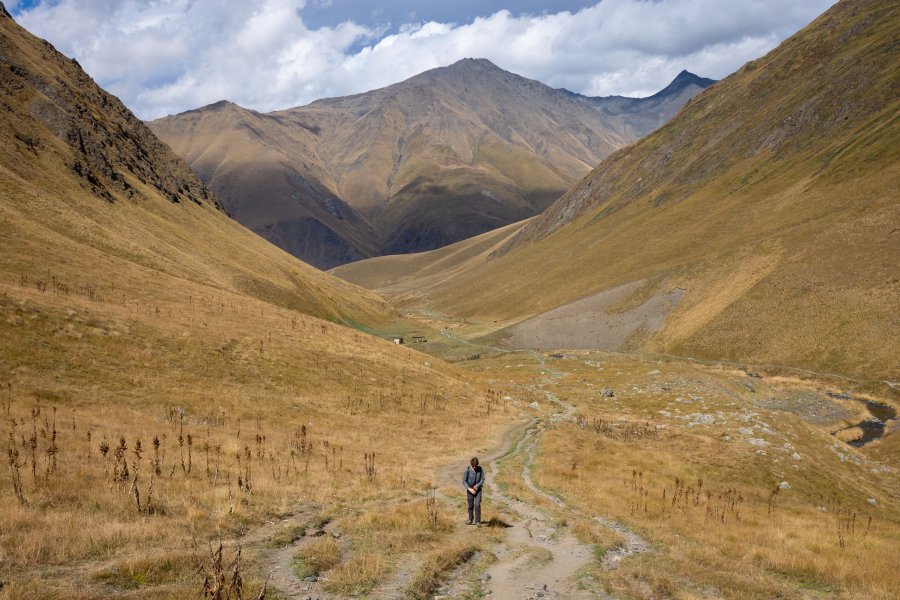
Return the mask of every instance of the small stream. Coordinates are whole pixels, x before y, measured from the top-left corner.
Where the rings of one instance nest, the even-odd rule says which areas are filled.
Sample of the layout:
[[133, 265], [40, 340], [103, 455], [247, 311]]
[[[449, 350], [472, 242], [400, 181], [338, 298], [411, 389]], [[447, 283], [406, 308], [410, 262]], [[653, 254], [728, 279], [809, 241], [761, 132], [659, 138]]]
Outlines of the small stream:
[[872, 417], [855, 424], [850, 427], [859, 427], [863, 433], [859, 438], [846, 442], [851, 446], [859, 448], [882, 437], [884, 433], [886, 422], [897, 418], [897, 411], [892, 407], [888, 405], [873, 401], [850, 397], [848, 394], [842, 394], [837, 396], [844, 399], [851, 399], [865, 404]]

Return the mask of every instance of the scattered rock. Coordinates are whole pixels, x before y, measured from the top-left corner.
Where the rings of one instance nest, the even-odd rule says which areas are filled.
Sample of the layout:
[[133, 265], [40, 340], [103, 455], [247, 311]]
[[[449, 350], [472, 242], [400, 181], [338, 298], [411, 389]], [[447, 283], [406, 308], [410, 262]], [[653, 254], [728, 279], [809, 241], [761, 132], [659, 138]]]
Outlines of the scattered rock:
[[491, 575], [488, 573], [482, 573], [484, 574], [480, 575], [478, 579], [483, 582], [489, 581], [491, 579]]
[[700, 424], [709, 425], [715, 423], [715, 419], [713, 415], [701, 413], [693, 413], [688, 416], [691, 420], [692, 424]]
[[743, 428], [743, 427], [738, 429], [738, 433], [739, 433], [746, 436], [752, 436], [754, 432], [753, 433], [753, 429], [749, 428]]
[[608, 388], [603, 388], [601, 391], [601, 396], [607, 398], [614, 397], [614, 393], [612, 389]]
[[797, 452], [793, 452], [791, 456], [793, 460], [802, 460], [802, 456], [798, 453]]
[[529, 408], [537, 410], [538, 408], [539, 410], [539, 403], [537, 402], [533, 402], [529, 404]]
[[317, 529], [312, 535], [313, 537], [317, 537], [325, 535], [325, 533], [326, 533], [324, 529]]
[[874, 498], [868, 498], [867, 501], [867, 503], [873, 506], [877, 506], [877, 500]]
[[764, 439], [760, 438], [749, 438], [745, 441], [750, 445], [760, 447], [766, 447], [770, 445], [770, 443]]
[[342, 535], [339, 531], [335, 530], [336, 531], [332, 531], [332, 537], [335, 539], [339, 539], [343, 536]]
[[648, 376], [652, 376], [659, 375], [661, 371], [657, 370], [653, 370], [647, 373]]
[[786, 490], [791, 488], [791, 485], [786, 481], [781, 481], [778, 485], [777, 487], [782, 490]]

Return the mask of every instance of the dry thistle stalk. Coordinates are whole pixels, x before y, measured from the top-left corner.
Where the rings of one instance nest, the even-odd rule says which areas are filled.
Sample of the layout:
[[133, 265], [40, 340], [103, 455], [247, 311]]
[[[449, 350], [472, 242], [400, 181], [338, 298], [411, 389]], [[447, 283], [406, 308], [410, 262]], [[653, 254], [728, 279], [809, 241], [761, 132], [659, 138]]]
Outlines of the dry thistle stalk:
[[425, 501], [427, 521], [432, 528], [436, 527], [438, 523], [438, 509], [436, 493], [436, 488], [430, 484], [426, 490], [426, 499]]
[[142, 512], [140, 500], [140, 496], [139, 489], [137, 484], [138, 478], [138, 471], [135, 469], [131, 483], [129, 494], [134, 495], [136, 503], [138, 513]]
[[771, 515], [775, 507], [776, 500], [781, 488], [777, 484], [770, 493], [768, 501], [768, 514]]
[[364, 453], [364, 471], [366, 476], [370, 481], [374, 478], [376, 474], [375, 459], [375, 452], [369, 453]]
[[22, 505], [26, 504], [21, 478], [20, 471], [21, 465], [19, 461], [20, 455], [18, 449], [16, 448], [12, 432], [9, 433], [8, 461], [10, 466], [14, 491], [17, 498]]
[[114, 451], [114, 465], [112, 478], [112, 482], [118, 484], [121, 488], [129, 480], [130, 475], [125, 455], [127, 451], [127, 445], [124, 436], [120, 436], [119, 444]]
[[187, 472], [185, 460], [184, 455], [184, 438], [181, 432], [180, 434], [179, 432], [178, 441], [180, 455], [181, 467], [183, 472], [185, 473]]
[[244, 491], [246, 495], [246, 502], [249, 504], [252, 498], [252, 492], [253, 488], [252, 483], [252, 454], [249, 447], [245, 446], [245, 460], [244, 487]]
[[154, 510], [152, 506], [153, 484], [153, 476], [151, 473], [147, 494], [146, 512], [149, 516], [149, 514], [153, 514]]
[[160, 441], [158, 437], [154, 436], [152, 444], [154, 449], [154, 457], [151, 464], [152, 464], [154, 473], [158, 476], [162, 475], [161, 474], [161, 464], [162, 466], [160, 455]]
[[216, 455], [215, 470], [213, 478], [213, 482], [214, 486], [217, 483], [219, 471], [219, 465], [221, 453], [221, 445], [216, 445], [215, 448]]
[[235, 558], [232, 567], [232, 574], [229, 587], [229, 591], [234, 594], [237, 600], [242, 600], [243, 596], [243, 582], [240, 570], [241, 566], [240, 562], [241, 556], [241, 547], [239, 543], [237, 547]]
[[188, 458], [187, 469], [187, 473], [190, 474], [192, 469], [192, 450], [193, 438], [191, 434], [187, 435]]
[[210, 560], [210, 569], [212, 573], [207, 573], [204, 579], [202, 592], [204, 598], [209, 598], [212, 600], [224, 600], [225, 586], [225, 576], [222, 561], [223, 548], [220, 540], [217, 551], [213, 551], [211, 543], [209, 546]]
[[[7, 419], [9, 419], [11, 414], [12, 394], [12, 386], [11, 382], [6, 382], [5, 386], [7, 392], [6, 396], [6, 400], [4, 404], [5, 411]], [[0, 386], [1, 390], [3, 386]]]
[[53, 407], [53, 417], [52, 426], [47, 429], [52, 427], [47, 446], [45, 452], [47, 456], [47, 464], [45, 477], [48, 482], [52, 473], [55, 473], [57, 462], [56, 456], [58, 452], [58, 447], [56, 443], [57, 435], [57, 431], [55, 426], [56, 422], [56, 407]]
[[28, 442], [28, 447], [31, 452], [31, 467], [33, 479], [35, 483], [37, 482], [36, 475], [36, 463], [37, 435], [36, 420], [40, 413], [40, 408], [39, 406], [31, 410], [32, 422], [32, 432]]

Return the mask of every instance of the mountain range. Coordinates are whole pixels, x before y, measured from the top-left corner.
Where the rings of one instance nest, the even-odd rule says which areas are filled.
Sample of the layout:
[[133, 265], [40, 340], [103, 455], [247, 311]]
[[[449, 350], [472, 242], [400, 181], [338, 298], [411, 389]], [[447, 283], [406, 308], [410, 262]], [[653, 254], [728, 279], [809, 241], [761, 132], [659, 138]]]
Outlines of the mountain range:
[[749, 63], [696, 98], [662, 128], [610, 156], [538, 217], [443, 249], [412, 257], [382, 257], [335, 269], [340, 276], [387, 293], [402, 304], [487, 324], [478, 331], [521, 348], [597, 347], [612, 350], [640, 350], [834, 372], [893, 381], [900, 379], [900, 324], [898, 320], [900, 245], [900, 150], [897, 114], [900, 109], [900, 10], [893, 1], [849, 2], [839, 3], [767, 55]]
[[648, 98], [588, 97], [561, 90], [506, 72], [485, 59], [465, 59], [447, 67], [435, 69], [388, 87], [353, 96], [320, 100], [306, 106], [264, 114], [224, 102], [150, 122], [151, 129], [172, 147], [216, 194], [231, 215], [245, 226], [310, 264], [325, 268], [372, 256], [433, 249], [540, 213], [608, 154], [660, 126], [693, 96], [714, 82], [683, 71], [667, 88]]

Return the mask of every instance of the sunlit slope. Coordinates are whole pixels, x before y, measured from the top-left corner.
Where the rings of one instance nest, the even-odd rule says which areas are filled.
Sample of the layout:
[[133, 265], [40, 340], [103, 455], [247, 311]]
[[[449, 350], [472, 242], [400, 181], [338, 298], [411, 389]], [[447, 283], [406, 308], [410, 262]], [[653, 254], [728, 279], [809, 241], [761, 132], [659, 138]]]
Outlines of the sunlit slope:
[[205, 187], [184, 164], [117, 100], [96, 86], [77, 65], [16, 25], [6, 14], [2, 18], [0, 93], [3, 101], [0, 176], [0, 217], [5, 234], [0, 266], [13, 275], [71, 276], [91, 286], [111, 285], [126, 269], [141, 269], [145, 275], [131, 284], [137, 289], [163, 285], [175, 291], [180, 281], [234, 291], [329, 320], [382, 320], [389, 314], [380, 299], [312, 269], [243, 228], [221, 211]]
[[[693, 355], [818, 368], [877, 377], [897, 377], [900, 336], [900, 231], [898, 115], [900, 13], [895, 3], [884, 1], [847, 1], [839, 3], [781, 46], [695, 98], [666, 127], [603, 161], [588, 177], [522, 230], [491, 258], [433, 288], [408, 282], [422, 305], [487, 321], [528, 318], [598, 292], [628, 289], [596, 314], [621, 315], [670, 294], [681, 297], [670, 302], [661, 328], [637, 326], [618, 343], [621, 348], [644, 348]], [[532, 337], [524, 342], [539, 346], [542, 340]], [[557, 329], [548, 323], [544, 333]]]
[[529, 221], [522, 221], [431, 251], [418, 253], [377, 257], [333, 268], [330, 272], [341, 278], [366, 288], [376, 290], [391, 297], [396, 303], [403, 303], [407, 296], [415, 299], [417, 288], [431, 288], [436, 285], [450, 283], [453, 277], [462, 274], [484, 261], [491, 253], [496, 251]]

